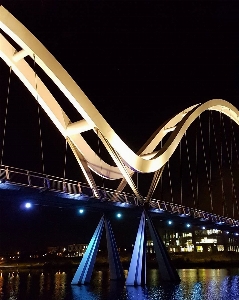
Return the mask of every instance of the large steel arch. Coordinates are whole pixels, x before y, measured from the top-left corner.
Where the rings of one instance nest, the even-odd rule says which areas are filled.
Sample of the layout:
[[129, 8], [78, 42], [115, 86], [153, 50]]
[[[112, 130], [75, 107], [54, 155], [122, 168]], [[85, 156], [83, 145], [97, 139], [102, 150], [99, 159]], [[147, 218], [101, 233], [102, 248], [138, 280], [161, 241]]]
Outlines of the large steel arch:
[[[36, 99], [71, 146], [76, 158], [84, 173], [96, 196], [99, 196], [93, 177], [91, 176], [90, 169], [99, 175], [111, 179], [117, 179], [122, 178], [128, 183], [139, 200], [142, 199], [131, 177], [134, 171], [145, 173], [156, 172], [160, 172], [165, 164], [174, 152], [187, 129], [196, 118], [206, 110], [213, 110], [218, 111], [226, 115], [239, 125], [239, 111], [233, 105], [226, 101], [219, 99], [211, 100], [203, 104], [199, 104], [189, 107], [172, 118], [159, 127], [143, 146], [138, 153], [134, 153], [119, 137], [102, 116], [76, 83], [59, 63], [45, 47], [16, 19], [2, 6], [0, 6], [0, 29], [16, 43], [22, 49], [18, 52], [5, 37], [4, 35], [0, 34], [0, 56], [12, 69]], [[51, 94], [47, 88], [39, 78], [37, 78], [37, 91], [36, 88], [36, 75], [34, 71], [24, 59], [27, 56], [31, 57], [51, 79], [63, 93], [79, 113], [82, 119], [72, 124], [68, 117]], [[106, 147], [116, 164], [116, 167], [108, 164], [101, 159], [90, 147], [83, 138], [81, 133], [88, 130], [94, 130]], [[162, 148], [158, 151], [154, 151], [164, 136], [171, 132], [171, 133]]]

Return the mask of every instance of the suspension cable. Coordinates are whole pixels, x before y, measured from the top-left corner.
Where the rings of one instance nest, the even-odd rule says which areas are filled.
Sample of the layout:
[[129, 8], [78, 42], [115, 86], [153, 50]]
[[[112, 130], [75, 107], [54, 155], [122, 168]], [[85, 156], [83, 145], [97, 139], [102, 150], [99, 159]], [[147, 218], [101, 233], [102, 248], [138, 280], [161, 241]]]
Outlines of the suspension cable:
[[10, 91], [11, 77], [12, 67], [10, 66], [8, 82], [7, 94], [6, 103], [5, 117], [4, 121], [3, 138], [2, 144], [1, 159], [1, 166], [3, 162], [4, 148], [5, 143], [6, 127], [7, 121], [8, 109], [9, 97]]
[[230, 173], [231, 177], [232, 188], [231, 192], [232, 190], [232, 206], [233, 210], [232, 213], [233, 219], [235, 216], [235, 201], [234, 201], [236, 198], [235, 188], [233, 175], [232, 168], [232, 161], [231, 163], [229, 148], [228, 143], [226, 137], [225, 126], [224, 121], [222, 116], [222, 121], [223, 131], [225, 138], [225, 143], [226, 147], [227, 155], [229, 166]]
[[[163, 201], [163, 171], [160, 178], [160, 200]], [[161, 139], [160, 146], [162, 150], [162, 141]]]
[[186, 131], [185, 133], [185, 141], [186, 149], [188, 164], [189, 168], [189, 172], [191, 187], [193, 198], [194, 209], [196, 207], [195, 196], [193, 181], [191, 167], [189, 155], [188, 142], [187, 143]]
[[45, 171], [44, 164], [44, 160], [43, 149], [42, 134], [41, 125], [40, 110], [40, 106], [38, 100], [38, 90], [37, 81], [36, 66], [35, 53], [33, 54], [34, 60], [34, 65], [35, 81], [36, 98], [38, 105], [38, 109], [37, 107], [38, 115], [38, 119], [39, 131], [40, 141], [41, 153], [42, 165], [42, 169], [43, 175]]
[[208, 143], [209, 147], [209, 180], [211, 184], [212, 182], [212, 175], [211, 160], [211, 113], [213, 112], [209, 111], [209, 115], [208, 128], [208, 134], [209, 136], [208, 141], [209, 145]]
[[[219, 172], [221, 183], [222, 201], [222, 209], [223, 207], [222, 215], [226, 215], [224, 214], [227, 213], [227, 208], [225, 198], [224, 184], [223, 177], [222, 160], [220, 158], [219, 151], [217, 143], [217, 140], [215, 131], [215, 127], [214, 123], [213, 116], [211, 116], [212, 129], [215, 143], [216, 153], [217, 160], [218, 164]], [[220, 113], [220, 121], [221, 119], [221, 111]], [[222, 143], [220, 143], [220, 144], [222, 148]], [[221, 151], [220, 153], [222, 153], [222, 149], [221, 147]], [[226, 209], [226, 213], [225, 211]], [[220, 122], [221, 124], [221, 121]]]
[[238, 154], [237, 145], [235, 137], [234, 128], [233, 124], [231, 121], [232, 130], [232, 134], [234, 145], [236, 156], [237, 160], [237, 164], [239, 168], [239, 158]]
[[67, 138], [65, 141], [65, 151], [64, 164], [63, 177], [65, 181], [66, 175], [66, 169], [67, 155], [67, 151], [68, 147]]
[[[222, 114], [220, 110], [220, 138], [221, 136], [220, 141], [220, 158], [221, 172], [223, 169], [223, 160], [222, 155], [223, 157], [222, 153], [223, 155], [223, 146], [222, 139], [223, 135], [222, 130]], [[223, 209], [224, 211], [226, 207], [226, 214], [228, 214], [227, 208], [226, 197], [224, 197], [224, 205]]]
[[[99, 135], [98, 137], [98, 153], [100, 158], [100, 162], [101, 174], [102, 172], [102, 164], [101, 153], [100, 140]], [[102, 181], [103, 193], [105, 194], [104, 178], [102, 175], [101, 178], [102, 176]], [[97, 135], [98, 135], [98, 131], [97, 130]], [[104, 197], [107, 195], [103, 195]]]
[[[237, 165], [239, 166], [238, 154], [236, 141], [235, 139], [234, 128], [232, 120], [230, 118], [231, 128], [232, 128], [231, 133], [231, 152], [232, 150], [232, 142], [234, 143], [235, 153], [236, 153]], [[236, 206], [237, 212], [239, 211], [238, 200], [236, 196]], [[232, 153], [231, 156], [232, 158]]]
[[183, 195], [182, 180], [182, 170], [183, 172], [182, 167], [182, 148], [181, 141], [180, 139], [179, 148], [180, 164], [180, 203], [182, 206]]
[[168, 162], [168, 171], [169, 177], [170, 191], [172, 202], [173, 203], [174, 203], [173, 192], [172, 187], [172, 183], [170, 169], [169, 159]]
[[196, 207], [198, 210], [199, 206], [199, 193], [198, 176], [198, 120], [197, 118], [196, 125], [196, 132], [195, 137], [196, 135], [195, 142], [195, 154], [196, 170]]
[[213, 214], [213, 209], [212, 194], [211, 187], [209, 179], [208, 167], [206, 161], [206, 156], [204, 142], [202, 131], [202, 129], [200, 115], [199, 116], [199, 122], [201, 138], [202, 142], [203, 154], [205, 166], [206, 172], [207, 181], [209, 192], [210, 201], [211, 211]]

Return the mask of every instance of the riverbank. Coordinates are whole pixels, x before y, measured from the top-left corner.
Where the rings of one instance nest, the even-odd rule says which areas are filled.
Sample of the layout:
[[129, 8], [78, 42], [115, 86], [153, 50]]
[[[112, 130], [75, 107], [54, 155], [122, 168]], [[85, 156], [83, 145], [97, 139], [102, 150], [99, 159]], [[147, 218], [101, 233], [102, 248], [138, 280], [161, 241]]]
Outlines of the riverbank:
[[[170, 254], [171, 259], [173, 264], [176, 268], [220, 268], [235, 267], [239, 267], [239, 253], [232, 252], [202, 253], [193, 253], [184, 253]], [[14, 260], [5, 260], [0, 263], [0, 269], [10, 268], [17, 269], [23, 268], [30, 269], [35, 269], [39, 268], [46, 269], [64, 269], [73, 267], [77, 268], [82, 258], [77, 257], [72, 258], [64, 257], [49, 257], [46, 259], [30, 259], [20, 260], [22, 259]], [[104, 267], [108, 268], [108, 258], [105, 254], [103, 257], [102, 255], [97, 257], [95, 265], [96, 270]], [[158, 266], [155, 255], [147, 256], [147, 267], [157, 268]], [[121, 257], [121, 261], [124, 269], [128, 269], [129, 267], [131, 257], [126, 255]]]
[[239, 267], [239, 253], [233, 252], [219, 252], [211, 253], [209, 252], [203, 253], [190, 252], [192, 253], [174, 254], [170, 254], [173, 264], [176, 268], [194, 268], [198, 267], [209, 268], [218, 268], [235, 267]]

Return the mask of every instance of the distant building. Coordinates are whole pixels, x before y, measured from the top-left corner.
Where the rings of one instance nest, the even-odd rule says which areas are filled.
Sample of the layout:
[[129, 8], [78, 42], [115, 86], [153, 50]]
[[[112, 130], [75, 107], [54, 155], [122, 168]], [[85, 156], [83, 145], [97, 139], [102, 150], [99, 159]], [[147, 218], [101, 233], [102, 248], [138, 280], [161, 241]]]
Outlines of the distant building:
[[68, 245], [68, 256], [74, 257], [77, 256], [83, 256], [83, 255], [85, 252], [88, 246], [88, 244], [71, 244], [73, 245]]
[[[180, 230], [175, 228], [161, 229], [159, 231], [161, 237], [166, 247], [169, 252], [226, 252], [228, 251], [239, 252], [239, 234], [227, 231], [216, 229], [201, 229], [192, 227], [192, 228], [185, 230]], [[153, 241], [148, 239], [147, 244], [147, 253], [154, 253]]]
[[65, 253], [67, 249], [65, 248], [67, 247], [59, 246], [54, 246], [52, 247], [48, 247], [47, 249], [47, 253], [50, 254], [55, 254], [59, 256], [65, 256]]
[[47, 253], [50, 254], [54, 254], [58, 256], [70, 257], [74, 257], [83, 256], [87, 248], [88, 244], [71, 244], [73, 245], [64, 246], [66, 247], [60, 246], [48, 247], [47, 249]]

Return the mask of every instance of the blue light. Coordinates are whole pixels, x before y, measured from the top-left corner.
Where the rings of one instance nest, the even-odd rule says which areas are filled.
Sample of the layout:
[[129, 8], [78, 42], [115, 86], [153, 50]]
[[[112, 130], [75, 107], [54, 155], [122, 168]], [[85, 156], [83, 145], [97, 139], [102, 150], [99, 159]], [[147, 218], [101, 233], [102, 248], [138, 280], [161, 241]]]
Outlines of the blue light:
[[187, 228], [190, 228], [191, 226], [188, 222], [186, 225]]
[[82, 214], [84, 213], [84, 210], [83, 209], [79, 209], [79, 213]]
[[205, 226], [204, 227], [203, 225], [202, 230], [205, 230]]
[[117, 213], [116, 217], [117, 215], [117, 218], [121, 218], [122, 216], [122, 214], [121, 213]]
[[168, 222], [169, 225], [172, 225], [173, 222], [170, 220]]
[[25, 204], [25, 208], [29, 209], [30, 208], [32, 207], [32, 204], [28, 202], [26, 203]]

